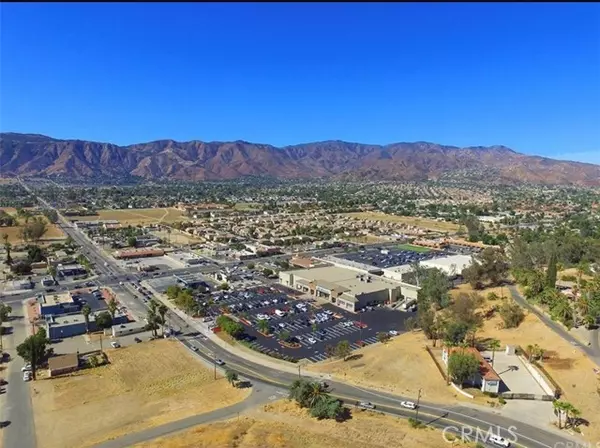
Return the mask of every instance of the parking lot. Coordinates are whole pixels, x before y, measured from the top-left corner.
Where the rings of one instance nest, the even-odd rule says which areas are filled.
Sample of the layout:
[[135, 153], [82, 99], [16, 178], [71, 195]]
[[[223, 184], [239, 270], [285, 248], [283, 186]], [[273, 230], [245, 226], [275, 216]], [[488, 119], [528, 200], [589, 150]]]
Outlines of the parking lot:
[[336, 257], [350, 261], [360, 263], [385, 269], [397, 266], [400, 266], [440, 257], [448, 254], [444, 252], [434, 251], [426, 253], [422, 252], [420, 253], [407, 250], [388, 249], [382, 250], [371, 249], [358, 252], [336, 255]]
[[[377, 342], [377, 333], [393, 331], [404, 332], [404, 320], [412, 314], [380, 307], [370, 309], [362, 313], [355, 314], [344, 311], [329, 303], [319, 308], [313, 301], [295, 299], [273, 288], [267, 287], [227, 293], [213, 293], [214, 304], [209, 312], [213, 319], [225, 311], [243, 319], [247, 341], [254, 349], [267, 354], [277, 354], [282, 357], [296, 360], [305, 358], [315, 362], [326, 359], [326, 346], [335, 346], [341, 340], [347, 340], [352, 350]], [[288, 332], [291, 341], [299, 344], [298, 348], [285, 347], [280, 342], [279, 336], [283, 331]], [[267, 320], [272, 337], [265, 336], [258, 331], [259, 320]]]

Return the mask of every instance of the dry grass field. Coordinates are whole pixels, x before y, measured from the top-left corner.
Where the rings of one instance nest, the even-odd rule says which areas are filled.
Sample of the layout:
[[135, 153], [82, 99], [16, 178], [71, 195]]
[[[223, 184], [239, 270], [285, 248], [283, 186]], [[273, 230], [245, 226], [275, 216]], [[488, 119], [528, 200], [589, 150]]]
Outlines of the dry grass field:
[[429, 343], [421, 332], [415, 333], [406, 333], [396, 337], [386, 344], [374, 344], [353, 352], [358, 358], [351, 360], [327, 360], [307, 366], [307, 370], [315, 372], [332, 374], [336, 378], [361, 386], [370, 387], [410, 397], [417, 397], [419, 388], [423, 389], [422, 399], [432, 401], [449, 403], [454, 402], [459, 398], [454, 389], [447, 385], [424, 346]]
[[163, 223], [167, 224], [188, 219], [183, 212], [174, 208], [154, 208], [150, 209], [130, 209], [108, 210], [99, 210], [98, 215], [88, 216], [81, 216], [69, 218], [73, 221], [115, 220], [117, 220], [124, 225], [134, 225], [142, 224], [142, 225]]
[[459, 226], [453, 223], [422, 218], [389, 215], [384, 213], [374, 212], [354, 212], [350, 213], [345, 213], [340, 215], [362, 220], [377, 220], [387, 222], [393, 222], [418, 227], [425, 229], [441, 232], [454, 232], [458, 230]]
[[198, 243], [203, 241], [201, 239], [192, 237], [188, 235], [180, 233], [176, 231], [172, 231], [170, 234], [165, 231], [152, 231], [152, 234], [158, 237], [163, 239], [165, 241], [169, 241], [173, 244], [178, 244], [185, 245]]
[[262, 204], [258, 203], [236, 203], [233, 208], [234, 210], [239, 211], [256, 210], [261, 208]]
[[200, 426], [171, 437], [166, 437], [134, 446], [138, 448], [309, 448], [410, 448], [414, 447], [427, 448], [438, 448], [444, 446], [454, 446], [467, 447], [472, 445], [457, 441], [453, 444], [445, 443], [441, 432], [430, 428], [412, 429], [405, 420], [369, 411], [353, 411], [351, 420], [341, 423], [326, 420], [318, 421], [308, 415], [307, 411], [299, 408], [292, 402], [282, 400], [265, 405], [237, 419]]
[[[40, 243], [58, 241], [66, 239], [66, 236], [62, 230], [55, 225], [49, 224], [48, 226], [48, 230], [41, 239]], [[24, 242], [19, 235], [21, 227], [16, 226], [12, 227], [0, 227], [0, 237], [3, 233], [8, 235], [8, 241], [12, 244], [19, 244]]]
[[98, 368], [85, 370], [66, 377], [42, 380], [31, 384], [37, 440], [40, 448], [86, 447], [123, 435], [227, 406], [242, 400], [250, 394], [250, 390], [233, 388], [224, 378], [213, 379], [213, 372], [202, 365], [177, 342], [166, 340], [157, 340], [114, 350], [106, 350], [112, 364]]

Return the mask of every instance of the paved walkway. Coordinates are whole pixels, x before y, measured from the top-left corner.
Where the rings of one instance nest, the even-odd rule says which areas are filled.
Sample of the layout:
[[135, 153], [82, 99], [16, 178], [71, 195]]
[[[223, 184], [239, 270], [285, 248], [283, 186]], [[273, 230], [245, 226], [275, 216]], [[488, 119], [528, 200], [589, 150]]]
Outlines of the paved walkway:
[[251, 395], [243, 401], [234, 405], [212, 411], [207, 413], [194, 416], [131, 434], [100, 444], [94, 446], [94, 448], [126, 448], [141, 443], [188, 429], [197, 425], [233, 418], [254, 407], [269, 401], [282, 398], [287, 392], [283, 396], [281, 391], [273, 387], [264, 385], [256, 385]]

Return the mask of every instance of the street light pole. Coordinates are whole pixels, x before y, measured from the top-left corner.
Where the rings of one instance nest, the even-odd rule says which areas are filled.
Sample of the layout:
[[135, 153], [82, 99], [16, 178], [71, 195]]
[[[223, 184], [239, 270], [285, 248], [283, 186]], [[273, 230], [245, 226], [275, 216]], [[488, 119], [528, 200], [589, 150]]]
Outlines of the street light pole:
[[422, 390], [421, 387], [418, 392], [418, 396], [416, 408], [416, 419], [418, 422], [419, 407]]
[[301, 378], [301, 366], [302, 365], [298, 364], [298, 374], [300, 380]]

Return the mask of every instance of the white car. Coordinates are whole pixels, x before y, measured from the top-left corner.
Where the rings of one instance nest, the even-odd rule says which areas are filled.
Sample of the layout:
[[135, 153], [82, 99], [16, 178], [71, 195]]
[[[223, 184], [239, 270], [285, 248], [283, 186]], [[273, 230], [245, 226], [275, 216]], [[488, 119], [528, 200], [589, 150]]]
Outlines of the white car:
[[112, 343], [111, 341], [111, 346], [114, 348], [120, 348], [121, 346], [118, 342], [114, 341]]
[[489, 438], [489, 441], [496, 445], [501, 446], [507, 448], [511, 445], [509, 441], [502, 437], [497, 435], [496, 435], [491, 434]]
[[20, 369], [22, 370], [20, 371], [24, 372], [28, 372], [32, 370], [32, 367], [30, 363], [28, 363]]
[[23, 373], [23, 381], [27, 382], [31, 380], [32, 379], [32, 375], [31, 372], [27, 371]]
[[401, 401], [400, 403], [401, 407], [403, 407], [409, 409], [416, 409], [416, 407], [417, 407], [415, 403], [410, 401]]
[[365, 409], [375, 409], [376, 407], [376, 406], [369, 402], [362, 402], [362, 401], [357, 403], [357, 407], [359, 407]]
[[307, 342], [312, 345], [316, 343], [317, 341], [313, 337], [309, 337], [308, 339], [307, 337]]
[[395, 330], [391, 330], [387, 333], [391, 336], [397, 336], [398, 334], [399, 333]]

